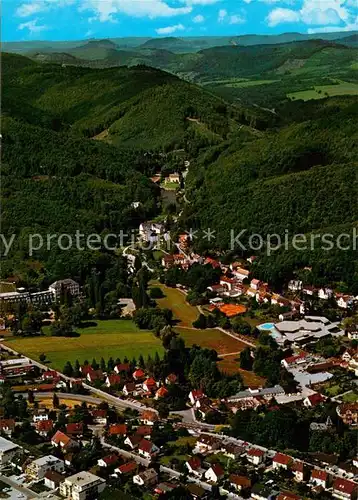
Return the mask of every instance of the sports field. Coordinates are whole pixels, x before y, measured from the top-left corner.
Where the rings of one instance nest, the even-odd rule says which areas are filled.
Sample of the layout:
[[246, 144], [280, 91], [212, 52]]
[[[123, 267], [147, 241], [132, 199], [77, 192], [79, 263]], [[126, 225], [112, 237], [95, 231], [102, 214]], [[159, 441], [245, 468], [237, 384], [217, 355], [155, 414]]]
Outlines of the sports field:
[[40, 353], [45, 353], [50, 365], [57, 369], [62, 370], [67, 360], [73, 363], [77, 359], [82, 363], [86, 358], [91, 362], [94, 357], [98, 362], [102, 356], [105, 360], [118, 357], [122, 360], [126, 355], [128, 359], [137, 358], [141, 354], [145, 357], [156, 352], [163, 353], [163, 349], [160, 340], [156, 338], [152, 332], [138, 329], [132, 321], [124, 320], [111, 320], [103, 321], [97, 320], [95, 326], [76, 330], [81, 336], [72, 338], [54, 337], [22, 338], [12, 338], [3, 343], [13, 349], [34, 359], [39, 360]]

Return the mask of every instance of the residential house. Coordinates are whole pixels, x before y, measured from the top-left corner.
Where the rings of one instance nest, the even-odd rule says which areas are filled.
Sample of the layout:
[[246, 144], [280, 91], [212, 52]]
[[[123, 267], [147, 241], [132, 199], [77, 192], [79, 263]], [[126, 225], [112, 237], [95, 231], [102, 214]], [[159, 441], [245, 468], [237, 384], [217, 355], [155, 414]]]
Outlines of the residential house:
[[144, 379], [145, 377], [145, 373], [142, 369], [138, 369], [136, 370], [135, 370], [132, 376], [135, 381], [140, 381]]
[[316, 292], [317, 294], [317, 289], [314, 287], [310, 285], [304, 285], [302, 289], [303, 294], [313, 296]]
[[15, 428], [15, 420], [13, 419], [1, 419], [0, 422], [0, 431], [7, 435], [7, 436], [11, 437], [12, 434]]
[[233, 279], [226, 276], [222, 276], [219, 281], [219, 284], [229, 291], [233, 289], [235, 285], [236, 281]]
[[171, 384], [175, 384], [177, 381], [177, 376], [174, 374], [172, 373], [168, 375], [165, 380], [166, 384], [170, 385]]
[[129, 363], [121, 363], [123, 364], [118, 364], [114, 367], [114, 371], [118, 374], [125, 373], [129, 373], [131, 369]]
[[95, 409], [91, 411], [91, 414], [93, 419], [93, 423], [99, 425], [106, 425], [107, 423], [107, 410], [103, 409]]
[[102, 458], [97, 461], [98, 466], [105, 468], [109, 467], [113, 467], [117, 464], [119, 460], [118, 456], [114, 454], [110, 454]]
[[356, 403], [345, 403], [338, 406], [337, 406], [336, 410], [338, 415], [343, 421], [346, 425], [352, 426], [356, 426], [358, 423], [358, 402], [354, 402]]
[[232, 474], [229, 477], [229, 481], [231, 486], [240, 492], [247, 489], [251, 488], [251, 481], [248, 477], [240, 475]]
[[137, 448], [138, 448], [139, 443], [143, 440], [142, 436], [135, 434], [131, 436], [129, 436], [125, 439], [124, 444], [125, 444], [133, 450]]
[[47, 471], [44, 477], [44, 485], [51, 490], [54, 490], [59, 487], [60, 483], [66, 478], [61, 474], [53, 470]]
[[336, 294], [335, 296], [336, 298], [337, 306], [344, 309], [348, 309], [348, 308], [353, 306], [354, 301], [354, 297], [353, 297], [349, 295], [340, 294]]
[[305, 463], [299, 460], [295, 461], [291, 468], [292, 471], [295, 477], [295, 481], [302, 482], [306, 480], [307, 472], [307, 468]]
[[156, 391], [155, 398], [157, 400], [163, 398], [165, 398], [168, 394], [168, 390], [163, 386]]
[[127, 426], [124, 424], [113, 424], [109, 426], [109, 431], [108, 431], [110, 436], [126, 436], [127, 432]]
[[194, 405], [197, 401], [205, 396], [202, 390], [200, 389], [196, 390], [192, 390], [189, 394], [189, 400], [192, 405]]
[[345, 479], [341, 478], [337, 478], [333, 483], [333, 491], [332, 493], [333, 497], [337, 498], [341, 500], [353, 500], [357, 498], [358, 485], [352, 481]]
[[62, 472], [65, 470], [65, 466], [64, 461], [52, 455], [47, 455], [33, 461], [27, 466], [26, 470], [26, 474], [30, 476], [36, 480], [41, 480], [49, 470], [50, 471]]
[[250, 288], [251, 288], [257, 291], [258, 290], [260, 289], [262, 282], [260, 280], [256, 279], [252, 279], [250, 283]]
[[121, 377], [117, 374], [111, 374], [106, 377], [105, 385], [109, 388], [110, 387], [117, 387], [120, 385], [121, 381]]
[[290, 291], [297, 292], [301, 290], [303, 285], [302, 281], [300, 280], [290, 280], [288, 284], [288, 288]]
[[115, 469], [114, 472], [115, 473], [119, 475], [125, 475], [133, 473], [138, 470], [138, 465], [136, 462], [132, 461], [133, 462], [128, 462]]
[[44, 381], [53, 379], [54, 378], [58, 378], [58, 373], [54, 370], [48, 370], [43, 372], [41, 377]]
[[39, 410], [35, 410], [33, 416], [33, 422], [35, 423], [41, 421], [45, 421], [49, 419], [49, 417], [48, 413], [46, 409], [37, 409]]
[[203, 468], [202, 469], [202, 464], [200, 458], [198, 457], [192, 457], [191, 459], [184, 463], [189, 473], [190, 474], [195, 476], [199, 478], [203, 477], [202, 476], [205, 472]]
[[147, 469], [147, 470], [133, 477], [133, 483], [138, 485], [139, 486], [153, 486], [157, 483], [158, 479], [158, 475], [156, 471], [153, 469]]
[[329, 288], [320, 288], [318, 291], [318, 295], [319, 299], [326, 300], [330, 299], [333, 295], [333, 291]]
[[292, 458], [290, 456], [280, 453], [276, 453], [276, 454], [272, 460], [272, 465], [273, 469], [281, 469], [279, 468], [287, 469], [292, 462]]
[[206, 452], [220, 449], [221, 447], [221, 440], [213, 436], [205, 434], [201, 434], [198, 439], [197, 442], [197, 446], [202, 452]]
[[249, 271], [241, 267], [233, 267], [232, 272], [232, 273], [238, 280], [243, 281], [243, 280], [248, 278], [250, 273]]
[[142, 439], [138, 446], [138, 450], [139, 454], [145, 458], [150, 459], [154, 457], [159, 451], [159, 449], [155, 444], [148, 440], [144, 439]]
[[128, 383], [124, 385], [122, 391], [125, 396], [128, 396], [134, 394], [136, 391], [136, 387], [135, 383], [131, 382], [133, 383]]
[[220, 262], [216, 260], [209, 257], [207, 257], [204, 262], [204, 265], [210, 264], [213, 268], [218, 269], [222, 266], [221, 265]]
[[302, 353], [288, 357], [282, 360], [281, 363], [286, 369], [288, 369], [307, 362], [309, 358], [308, 359], [308, 354], [304, 352], [302, 352]]
[[350, 340], [358, 340], [358, 325], [354, 324], [349, 326], [345, 329], [346, 334]]
[[68, 436], [73, 437], [82, 436], [84, 431], [84, 426], [82, 422], [77, 422], [79, 423], [72, 423], [66, 424], [66, 432]]
[[164, 495], [171, 492], [178, 487], [178, 484], [173, 484], [168, 482], [164, 482], [159, 484], [155, 487], [154, 493], [155, 493], [158, 495]]
[[348, 348], [350, 349], [346, 349], [346, 350], [342, 355], [341, 357], [344, 362], [349, 363], [354, 356], [357, 352], [356, 349], [354, 349]]
[[205, 472], [204, 476], [207, 481], [216, 483], [224, 477], [224, 471], [220, 464], [214, 464]]
[[173, 174], [169, 174], [168, 178], [168, 182], [173, 183], [180, 183], [180, 177], [179, 173], [171, 173]]
[[203, 500], [207, 498], [209, 493], [200, 486], [196, 484], [189, 484], [186, 488], [189, 493], [194, 500]]
[[142, 385], [144, 391], [149, 392], [147, 393], [154, 391], [157, 387], [157, 383], [153, 378], [149, 378], [145, 380]]
[[155, 422], [158, 421], [158, 416], [157, 412], [150, 410], [145, 410], [141, 415], [140, 417], [139, 417], [143, 424], [148, 425], [154, 425]]
[[103, 382], [104, 378], [104, 374], [103, 374], [102, 370], [93, 370], [88, 373], [86, 377], [89, 382], [92, 383], [99, 381], [99, 382]]
[[41, 436], [46, 438], [47, 437], [52, 434], [53, 428], [53, 421], [51, 420], [46, 420], [42, 421], [36, 422], [35, 427], [37, 433]]
[[87, 378], [88, 373], [93, 372], [94, 370], [91, 365], [87, 364], [88, 365], [84, 365], [80, 366], [80, 371], [84, 378]]
[[326, 471], [318, 469], [313, 469], [311, 473], [311, 478], [309, 482], [315, 486], [319, 486], [323, 488], [323, 489], [327, 489], [330, 477]]
[[314, 393], [316, 394], [313, 394], [304, 399], [303, 402], [304, 406], [308, 408], [314, 407], [325, 402], [326, 398], [319, 393]]
[[142, 437], [143, 438], [150, 439], [152, 432], [153, 428], [152, 427], [147, 425], [142, 425], [144, 426], [140, 426], [136, 429], [136, 433], [137, 435]]
[[54, 446], [59, 447], [65, 452], [69, 450], [71, 450], [75, 448], [78, 448], [78, 443], [62, 432], [61, 431], [57, 431], [51, 440], [51, 444]]
[[245, 448], [241, 446], [237, 445], [234, 444], [230, 442], [231, 443], [225, 443], [221, 448], [221, 452], [226, 456], [235, 460], [241, 456], [245, 453]]
[[66, 478], [60, 485], [60, 494], [67, 499], [76, 500], [86, 500], [90, 498], [97, 498], [106, 486], [106, 481], [103, 479], [87, 471], [83, 471]]
[[265, 459], [265, 453], [263, 450], [256, 448], [251, 448], [247, 453], [247, 460], [253, 464], [256, 465], [260, 465]]

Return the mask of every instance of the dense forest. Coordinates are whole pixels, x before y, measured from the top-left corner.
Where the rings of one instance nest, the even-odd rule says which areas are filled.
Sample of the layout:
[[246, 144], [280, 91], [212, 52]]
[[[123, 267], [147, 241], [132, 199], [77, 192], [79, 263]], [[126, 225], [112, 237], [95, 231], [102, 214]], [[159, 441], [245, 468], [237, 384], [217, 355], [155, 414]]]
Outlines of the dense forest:
[[[23, 284], [44, 282], [67, 276], [83, 277], [93, 268], [101, 267], [102, 252], [80, 255], [68, 251], [65, 259], [43, 250], [26, 259], [26, 241], [29, 233], [72, 233], [78, 228], [88, 234], [127, 231], [138, 228], [140, 222], [153, 218], [161, 212], [160, 189], [147, 178], [162, 168], [167, 168], [167, 153], [182, 147], [191, 159], [190, 171], [186, 181], [186, 200], [179, 223], [180, 229], [214, 229], [217, 237], [209, 243], [201, 239], [195, 244], [200, 252], [230, 252], [230, 229], [236, 234], [245, 228], [250, 233], [333, 233], [348, 232], [358, 225], [357, 138], [356, 120], [358, 103], [354, 97], [344, 96], [306, 102], [288, 101], [275, 112], [238, 103], [229, 103], [202, 87], [180, 80], [177, 76], [144, 66], [100, 69], [41, 63], [13, 54], [3, 54], [3, 88], [2, 227], [5, 234], [17, 234], [12, 254], [3, 260], [2, 276], [17, 276]], [[259, 276], [278, 285], [297, 269], [310, 265], [315, 279], [330, 283], [343, 281], [347, 289], [358, 292], [357, 257], [353, 250], [327, 252], [318, 247], [315, 251], [296, 252], [290, 247], [267, 257], [264, 250], [256, 265]], [[325, 42], [310, 41], [276, 46], [276, 63], [304, 46], [300, 57], [325, 57], [326, 51], [346, 51], [341, 68], [349, 63], [352, 49]], [[239, 56], [232, 46], [204, 50], [206, 55], [222, 53], [220, 65], [232, 51], [240, 59], [240, 67], [249, 69], [249, 53], [262, 54], [254, 63], [265, 65], [270, 46], [241, 48]], [[238, 249], [236, 255], [246, 254]]]
[[[279, 129], [267, 131], [261, 137], [238, 146], [233, 142], [202, 155], [196, 167], [191, 169], [187, 182], [187, 196], [191, 203], [186, 208], [183, 218], [186, 226], [197, 228], [210, 228], [216, 230], [216, 240], [210, 244], [223, 252], [230, 248], [230, 230], [237, 234], [243, 229], [247, 229], [246, 237], [241, 238], [244, 244], [251, 233], [258, 233], [264, 236], [270, 233], [277, 233], [284, 237], [286, 231], [291, 234], [330, 233], [337, 236], [340, 232], [351, 233], [358, 220], [358, 179], [356, 118], [357, 110], [357, 100], [348, 97], [334, 98], [314, 103], [292, 103], [287, 118], [292, 122]], [[323, 251], [318, 245], [315, 251], [297, 252], [290, 247], [260, 261], [257, 265], [262, 278], [279, 283], [298, 267], [314, 266], [318, 276], [326, 277], [327, 282], [344, 280], [357, 291], [357, 256], [352, 244], [350, 251]]]

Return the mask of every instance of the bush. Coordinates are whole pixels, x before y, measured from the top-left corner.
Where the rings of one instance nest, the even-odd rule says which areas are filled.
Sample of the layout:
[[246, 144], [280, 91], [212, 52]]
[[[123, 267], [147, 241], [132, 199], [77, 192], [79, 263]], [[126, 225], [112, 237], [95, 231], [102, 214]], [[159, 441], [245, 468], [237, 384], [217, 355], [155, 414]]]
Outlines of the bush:
[[158, 287], [153, 287], [152, 289], [151, 287], [149, 294], [152, 299], [159, 299], [164, 297], [163, 291]]

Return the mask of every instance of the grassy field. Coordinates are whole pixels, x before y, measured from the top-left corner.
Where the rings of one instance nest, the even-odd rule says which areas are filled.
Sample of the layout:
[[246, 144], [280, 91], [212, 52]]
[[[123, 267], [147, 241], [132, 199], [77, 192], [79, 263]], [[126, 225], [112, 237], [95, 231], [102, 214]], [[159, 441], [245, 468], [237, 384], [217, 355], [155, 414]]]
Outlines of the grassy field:
[[185, 341], [187, 346], [195, 344], [204, 348], [215, 349], [220, 354], [225, 354], [241, 352], [246, 346], [244, 343], [229, 336], [217, 329], [211, 329], [199, 330], [179, 327], [175, 329]]
[[244, 370], [240, 368], [239, 361], [238, 362], [239, 355], [234, 355], [232, 356], [228, 356], [219, 361], [218, 365], [221, 371], [228, 374], [233, 374], [240, 373], [244, 381], [245, 385], [250, 386], [264, 386], [266, 381], [264, 378], [257, 375], [253, 372]]
[[161, 299], [156, 299], [158, 306], [162, 308], [168, 308], [173, 311], [174, 319], [178, 322], [177, 324], [181, 326], [192, 326], [193, 321], [195, 321], [199, 314], [197, 307], [192, 306], [186, 302], [186, 298], [184, 293], [177, 289], [168, 287], [158, 282], [152, 282], [151, 285], [156, 287], [160, 287], [164, 293], [165, 297]]
[[354, 403], [358, 401], [358, 393], [354, 391], [352, 391], [350, 392], [343, 395], [345, 396], [342, 396], [342, 401], [345, 403]]
[[215, 349], [220, 354], [226, 354], [240, 352], [246, 347], [246, 344], [229, 336], [217, 329], [209, 329], [201, 330], [192, 328], [192, 322], [198, 317], [199, 313], [197, 308], [187, 303], [185, 299], [185, 295], [178, 289], [168, 287], [157, 282], [153, 282], [151, 286], [159, 286], [162, 290], [165, 296], [163, 299], [157, 299], [158, 306], [164, 308], [168, 308], [173, 311], [174, 317], [177, 321], [177, 326], [175, 329], [178, 333], [185, 341], [186, 345], [190, 346], [195, 344], [205, 348]]
[[246, 80], [248, 81], [244, 81], [228, 83], [225, 85], [226, 87], [241, 88], [270, 84], [278, 81], [280, 80]]
[[68, 360], [73, 363], [77, 358], [81, 363], [87, 358], [90, 362], [94, 357], [98, 362], [102, 356], [106, 361], [110, 357], [122, 359], [126, 356], [131, 359], [141, 354], [145, 357], [150, 354], [154, 355], [156, 350], [160, 355], [163, 351], [160, 340], [156, 339], [152, 332], [138, 329], [132, 321], [124, 320], [110, 320], [106, 321], [97, 321], [95, 326], [77, 330], [81, 337], [73, 338], [52, 337], [24, 338], [11, 338], [4, 343], [19, 352], [38, 360], [41, 353], [45, 353], [50, 365], [57, 369], [62, 370], [64, 365]]
[[346, 82], [342, 82], [335, 85], [330, 85], [316, 86], [312, 89], [287, 94], [288, 98], [297, 100], [300, 99], [306, 101], [314, 99], [321, 99], [329, 96], [354, 95], [358, 95], [358, 84], [354, 83]]

